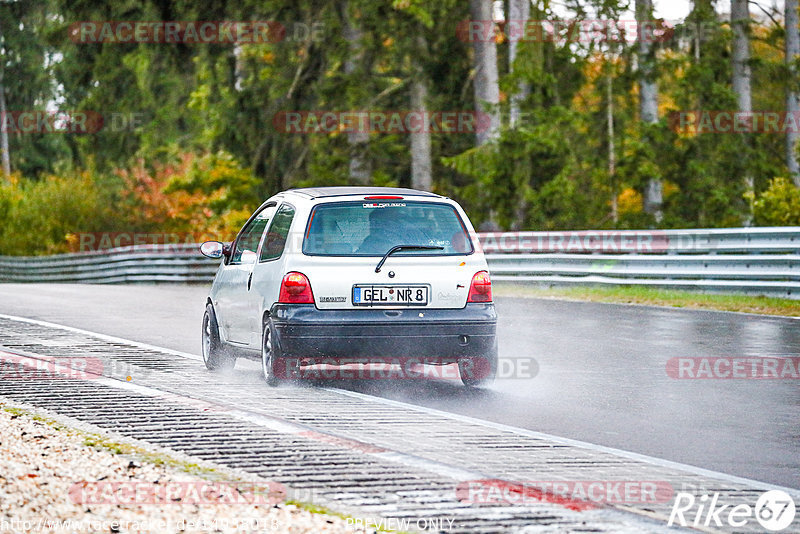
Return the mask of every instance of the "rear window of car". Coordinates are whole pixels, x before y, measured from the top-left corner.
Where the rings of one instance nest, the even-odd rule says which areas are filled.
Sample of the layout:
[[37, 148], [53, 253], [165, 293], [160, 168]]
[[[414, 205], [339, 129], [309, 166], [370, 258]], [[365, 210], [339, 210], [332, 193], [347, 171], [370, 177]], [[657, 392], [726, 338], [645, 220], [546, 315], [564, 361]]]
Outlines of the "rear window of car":
[[359, 201], [321, 204], [316, 206], [311, 213], [303, 245], [303, 252], [308, 255], [353, 256], [383, 256], [391, 248], [398, 245], [412, 245], [441, 246], [443, 250], [399, 251], [398, 255], [461, 255], [473, 253], [473, 247], [461, 218], [455, 208], [449, 204], [407, 201]]

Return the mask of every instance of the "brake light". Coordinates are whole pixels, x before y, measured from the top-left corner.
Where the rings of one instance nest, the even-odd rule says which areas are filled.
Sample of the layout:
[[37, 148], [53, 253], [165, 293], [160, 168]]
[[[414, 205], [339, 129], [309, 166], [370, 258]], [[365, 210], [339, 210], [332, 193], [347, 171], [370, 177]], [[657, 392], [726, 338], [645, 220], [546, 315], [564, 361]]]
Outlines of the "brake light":
[[363, 198], [366, 200], [402, 200], [403, 198], [404, 197], [400, 196], [382, 195], [384, 196], [369, 196]]
[[490, 277], [488, 271], [480, 271], [473, 276], [468, 296], [467, 302], [492, 302], [492, 290]]
[[279, 303], [293, 303], [314, 304], [314, 299], [310, 284], [307, 277], [303, 274], [298, 272], [289, 272], [283, 278], [279, 295]]

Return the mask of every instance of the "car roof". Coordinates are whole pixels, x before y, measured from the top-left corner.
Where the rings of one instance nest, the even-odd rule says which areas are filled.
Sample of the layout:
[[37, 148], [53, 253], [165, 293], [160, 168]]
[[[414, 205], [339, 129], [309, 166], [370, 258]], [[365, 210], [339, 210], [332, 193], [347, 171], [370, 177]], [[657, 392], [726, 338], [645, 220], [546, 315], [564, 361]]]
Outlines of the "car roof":
[[301, 188], [286, 191], [287, 194], [299, 194], [313, 199], [320, 198], [347, 196], [390, 195], [420, 196], [423, 197], [444, 198], [434, 193], [406, 188], [381, 187], [359, 186], [333, 186], [331, 187]]

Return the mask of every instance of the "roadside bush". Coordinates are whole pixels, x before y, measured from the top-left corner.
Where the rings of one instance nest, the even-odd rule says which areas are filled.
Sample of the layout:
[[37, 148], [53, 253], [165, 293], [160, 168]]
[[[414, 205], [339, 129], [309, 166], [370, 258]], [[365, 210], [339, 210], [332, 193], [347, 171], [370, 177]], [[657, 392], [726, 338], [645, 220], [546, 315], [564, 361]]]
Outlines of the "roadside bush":
[[258, 181], [248, 169], [242, 167], [227, 152], [199, 155], [191, 153], [181, 153], [169, 158], [169, 163], [137, 161], [131, 168], [116, 170], [113, 176], [102, 176], [89, 171], [71, 171], [34, 180], [15, 174], [0, 183], [0, 255], [43, 255], [77, 251], [78, 235], [85, 232], [180, 234], [183, 241], [210, 239], [231, 240], [261, 200], [256, 193]]
[[110, 195], [107, 187], [101, 187], [88, 171], [62, 176], [46, 176], [39, 180], [28, 180], [17, 174], [0, 183], [0, 213], [3, 223], [0, 227], [0, 255], [36, 255], [68, 252], [67, 234], [106, 230], [114, 219], [110, 204]]
[[124, 212], [128, 214], [128, 224], [131, 230], [180, 234], [188, 239], [194, 235], [196, 240], [209, 239], [230, 240], [261, 201], [256, 193], [258, 181], [248, 169], [242, 167], [230, 154], [219, 152], [198, 156], [192, 153], [179, 153], [165, 162], [146, 162], [140, 159], [131, 169], [117, 169], [116, 174], [122, 179], [124, 186], [121, 201]]
[[756, 224], [762, 226], [791, 226], [800, 225], [800, 190], [787, 178], [778, 177], [772, 180], [768, 188], [759, 195], [754, 202], [754, 216]]

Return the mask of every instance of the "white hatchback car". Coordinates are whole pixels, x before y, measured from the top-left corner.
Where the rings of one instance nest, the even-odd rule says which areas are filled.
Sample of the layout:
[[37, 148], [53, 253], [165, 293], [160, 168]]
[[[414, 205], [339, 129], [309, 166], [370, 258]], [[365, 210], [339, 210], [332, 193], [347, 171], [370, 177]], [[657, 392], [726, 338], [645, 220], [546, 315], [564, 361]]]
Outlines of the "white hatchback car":
[[463, 210], [455, 201], [432, 193], [400, 188], [364, 187], [323, 187], [285, 191], [271, 197], [256, 210], [230, 245], [211, 240], [200, 247], [205, 256], [222, 259], [207, 301], [202, 330], [202, 352], [205, 365], [212, 370], [232, 367], [237, 358], [260, 359], [265, 380], [271, 385], [286, 377], [291, 366], [411, 361], [427, 365], [458, 364], [460, 379], [468, 386], [485, 385], [493, 380], [497, 369], [496, 315], [486, 261], [474, 237], [474, 230]]

